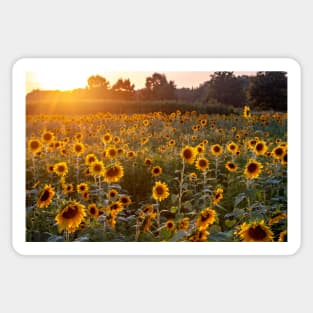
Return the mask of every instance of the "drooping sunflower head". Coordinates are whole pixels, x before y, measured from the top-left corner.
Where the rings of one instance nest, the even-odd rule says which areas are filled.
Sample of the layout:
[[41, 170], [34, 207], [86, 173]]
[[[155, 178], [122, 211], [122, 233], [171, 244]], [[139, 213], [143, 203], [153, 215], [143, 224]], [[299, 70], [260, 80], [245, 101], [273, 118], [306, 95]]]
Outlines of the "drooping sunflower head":
[[155, 177], [159, 176], [161, 175], [163, 171], [161, 167], [159, 166], [154, 166], [151, 171], [151, 174]]
[[79, 142], [78, 142], [74, 144], [73, 148], [73, 152], [78, 155], [80, 155], [84, 152], [85, 148], [83, 144]]
[[197, 179], [197, 174], [193, 172], [189, 174], [189, 181], [191, 182], [195, 182]]
[[234, 234], [238, 235], [241, 241], [250, 242], [268, 242], [273, 240], [274, 235], [270, 228], [266, 225], [265, 224], [263, 219], [262, 221], [258, 222], [246, 223], [244, 222], [241, 226], [240, 224], [239, 230]]
[[88, 207], [87, 211], [89, 215], [93, 218], [98, 218], [99, 216], [99, 210], [96, 205], [95, 203], [91, 203], [93, 204], [89, 204]]
[[263, 166], [261, 163], [253, 159], [250, 159], [246, 165], [244, 172], [245, 176], [249, 179], [253, 179], [257, 178], [260, 174], [262, 170]]
[[102, 161], [97, 161], [93, 162], [89, 167], [90, 173], [92, 176], [102, 176], [104, 175], [105, 167]]
[[124, 170], [122, 166], [119, 164], [117, 163], [105, 169], [104, 175], [104, 179], [105, 181], [110, 183], [114, 182], [118, 182], [124, 175]]
[[54, 136], [53, 132], [49, 131], [45, 131], [45, 133], [44, 131], [41, 137], [42, 141], [47, 144], [53, 141], [54, 140]]
[[152, 190], [152, 196], [155, 200], [160, 201], [162, 201], [166, 199], [169, 195], [169, 190], [167, 184], [163, 182], [159, 181], [157, 181], [154, 186]]
[[267, 146], [265, 141], [258, 141], [254, 147], [254, 151], [256, 155], [264, 155], [267, 151]]
[[170, 231], [176, 230], [175, 229], [175, 222], [172, 220], [168, 220], [165, 224], [165, 228]]
[[68, 168], [66, 163], [64, 162], [59, 162], [54, 165], [54, 172], [59, 176], [65, 176], [68, 172]]
[[198, 158], [195, 163], [196, 164], [196, 168], [199, 170], [204, 172], [208, 170], [209, 166], [209, 162], [206, 158], [202, 157], [203, 158]]
[[40, 208], [45, 208], [49, 206], [51, 204], [52, 200], [53, 197], [55, 193], [54, 188], [50, 185], [46, 184], [44, 187], [44, 188], [39, 195], [39, 197], [37, 201], [37, 207]]
[[181, 152], [181, 156], [183, 160], [189, 164], [193, 164], [195, 160], [197, 153], [194, 147], [189, 146], [185, 146], [182, 150]]
[[221, 155], [223, 152], [223, 148], [222, 146], [218, 144], [215, 144], [211, 146], [211, 150], [210, 148], [212, 154], [217, 157]]
[[199, 216], [197, 219], [195, 224], [198, 229], [200, 230], [207, 229], [209, 225], [213, 224], [215, 222], [216, 218], [216, 211], [210, 208], [207, 208], [201, 211]]
[[219, 203], [223, 198], [223, 192], [224, 192], [222, 188], [218, 187], [216, 191], [213, 199], [213, 204], [215, 205]]
[[96, 155], [92, 153], [88, 154], [85, 158], [85, 164], [88, 166], [92, 164], [93, 163], [98, 160]]
[[234, 162], [230, 162], [230, 161], [226, 163], [225, 168], [230, 172], [235, 172], [237, 170], [237, 166]]
[[71, 233], [75, 231], [83, 220], [86, 215], [85, 208], [85, 206], [75, 201], [73, 201], [67, 204], [61, 209], [60, 210], [55, 219], [58, 225], [59, 232], [66, 230]]
[[32, 139], [28, 141], [28, 147], [30, 151], [34, 154], [35, 154], [40, 151], [41, 151], [42, 145], [41, 141], [40, 141], [36, 139]]

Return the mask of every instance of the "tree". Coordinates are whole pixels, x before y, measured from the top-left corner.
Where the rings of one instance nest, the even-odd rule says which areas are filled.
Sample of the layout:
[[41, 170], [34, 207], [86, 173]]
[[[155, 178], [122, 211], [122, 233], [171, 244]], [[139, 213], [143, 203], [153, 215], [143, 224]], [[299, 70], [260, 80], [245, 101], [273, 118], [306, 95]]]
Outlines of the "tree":
[[251, 83], [248, 89], [248, 99], [253, 105], [258, 107], [262, 109], [272, 109], [276, 110], [287, 111], [287, 77], [286, 72], [258, 72], [256, 76], [253, 78]]
[[87, 81], [88, 85], [88, 92], [91, 97], [96, 98], [103, 98], [108, 96], [109, 94], [109, 81], [107, 81], [107, 79], [99, 75], [92, 75], [94, 76], [90, 76]]
[[133, 99], [135, 94], [135, 86], [133, 83], [132, 85], [129, 79], [122, 80], [124, 79], [120, 78], [112, 87], [112, 91], [113, 91], [115, 96], [125, 99]]
[[154, 73], [151, 77], [146, 77], [145, 89], [142, 90], [143, 96], [145, 99], [154, 100], [169, 100], [176, 99], [176, 97], [175, 93], [176, 87], [174, 81], [169, 81], [168, 83], [166, 76], [163, 74], [158, 73]]
[[236, 106], [236, 107], [240, 106], [244, 103], [246, 99], [244, 89], [244, 80], [241, 79], [235, 76], [233, 72], [215, 72], [211, 76], [209, 83], [209, 88], [208, 93], [207, 100], [215, 100], [223, 104], [232, 105]]

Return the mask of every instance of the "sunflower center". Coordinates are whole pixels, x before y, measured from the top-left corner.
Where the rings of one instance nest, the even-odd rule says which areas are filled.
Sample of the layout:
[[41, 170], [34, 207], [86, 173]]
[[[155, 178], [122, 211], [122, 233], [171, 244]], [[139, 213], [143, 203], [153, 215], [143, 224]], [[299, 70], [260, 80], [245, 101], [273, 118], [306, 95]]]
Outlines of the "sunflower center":
[[262, 240], [266, 238], [266, 233], [262, 227], [258, 225], [259, 226], [253, 227], [255, 228], [250, 228], [248, 232], [249, 236], [256, 240]]
[[44, 135], [44, 139], [46, 140], [50, 140], [52, 138], [51, 134], [47, 133]]
[[63, 165], [59, 165], [61, 166], [58, 166], [58, 171], [60, 172], [64, 172], [65, 171], [65, 167]]
[[97, 164], [94, 166], [94, 171], [97, 172], [101, 172], [102, 169], [101, 165]]
[[39, 147], [39, 143], [37, 141], [33, 141], [32, 143], [31, 141], [31, 148], [33, 149], [37, 149]]
[[118, 168], [114, 167], [113, 167], [109, 169], [106, 174], [108, 177], [114, 177], [119, 175], [119, 171]]
[[41, 201], [45, 201], [49, 198], [50, 194], [48, 190], [44, 190], [44, 191], [41, 197], [40, 198]]
[[89, 157], [89, 161], [90, 163], [95, 162], [95, 158], [93, 157]]
[[66, 219], [70, 219], [74, 217], [75, 217], [75, 214], [76, 216], [78, 210], [77, 207], [68, 207], [66, 211], [64, 213], [63, 211], [62, 217]]
[[94, 207], [91, 207], [90, 210], [90, 212], [92, 215], [96, 213], [96, 211]]
[[109, 136], [105, 136], [104, 138], [107, 142], [110, 138]]
[[83, 149], [82, 148], [80, 145], [77, 145], [75, 148], [76, 151], [79, 152]]
[[257, 165], [258, 164], [252, 163], [250, 164], [249, 164], [247, 169], [249, 173], [254, 173], [257, 169], [258, 168]]
[[282, 148], [278, 148], [275, 150], [275, 154], [279, 156], [283, 154], [283, 149]]
[[192, 153], [190, 149], [185, 149], [187, 150], [184, 150], [183, 154], [186, 159], [188, 159], [192, 157]]
[[230, 145], [230, 149], [233, 150], [235, 150], [235, 146], [234, 145]]
[[217, 146], [214, 147], [214, 152], [218, 153], [220, 150], [221, 149]]
[[207, 162], [205, 160], [201, 159], [199, 162], [199, 166], [202, 167], [206, 167], [207, 166]]
[[164, 190], [162, 186], [157, 186], [156, 188], [156, 192], [158, 195], [162, 195], [164, 192]]
[[285, 154], [283, 158], [284, 161], [287, 162], [287, 154]]
[[235, 167], [236, 166], [232, 163], [230, 163], [228, 164], [229, 168], [234, 169]]
[[263, 149], [263, 144], [260, 143], [256, 145], [256, 150], [258, 151], [262, 151]]

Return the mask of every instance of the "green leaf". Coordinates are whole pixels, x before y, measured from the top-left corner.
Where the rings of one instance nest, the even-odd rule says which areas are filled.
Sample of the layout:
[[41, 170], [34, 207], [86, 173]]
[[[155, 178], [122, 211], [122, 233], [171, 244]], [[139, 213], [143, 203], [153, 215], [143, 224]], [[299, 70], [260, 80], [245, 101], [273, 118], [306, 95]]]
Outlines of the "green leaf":
[[182, 205], [185, 209], [190, 210], [192, 210], [193, 207], [191, 202], [189, 201], [187, 201], [182, 204]]
[[245, 193], [241, 193], [235, 198], [234, 207], [235, 207], [239, 205], [245, 198], [246, 200], [246, 195]]
[[176, 232], [174, 236], [168, 241], [172, 242], [176, 242], [185, 237], [186, 236], [186, 232], [182, 230], [181, 230], [177, 232]]

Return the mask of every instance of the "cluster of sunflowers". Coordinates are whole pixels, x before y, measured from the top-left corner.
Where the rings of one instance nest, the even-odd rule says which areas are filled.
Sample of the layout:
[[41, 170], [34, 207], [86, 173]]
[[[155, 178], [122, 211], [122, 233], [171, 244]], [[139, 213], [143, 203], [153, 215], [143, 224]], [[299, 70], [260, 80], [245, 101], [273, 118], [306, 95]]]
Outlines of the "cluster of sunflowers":
[[44, 115], [27, 115], [26, 194], [26, 241], [257, 241], [287, 241], [287, 114], [279, 113], [251, 114], [249, 106], [245, 106], [242, 115], [213, 115], [179, 111], [169, 114], [158, 112], [147, 114], [119, 115], [104, 113], [70, 116]]

